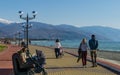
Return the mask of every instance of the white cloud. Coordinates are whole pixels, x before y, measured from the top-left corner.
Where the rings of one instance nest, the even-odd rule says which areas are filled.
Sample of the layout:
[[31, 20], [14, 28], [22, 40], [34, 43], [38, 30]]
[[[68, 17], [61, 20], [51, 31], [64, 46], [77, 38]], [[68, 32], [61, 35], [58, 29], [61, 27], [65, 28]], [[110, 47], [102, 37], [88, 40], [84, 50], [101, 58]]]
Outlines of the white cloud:
[[0, 22], [5, 24], [9, 24], [14, 22], [12, 21], [11, 21], [4, 19], [0, 18]]

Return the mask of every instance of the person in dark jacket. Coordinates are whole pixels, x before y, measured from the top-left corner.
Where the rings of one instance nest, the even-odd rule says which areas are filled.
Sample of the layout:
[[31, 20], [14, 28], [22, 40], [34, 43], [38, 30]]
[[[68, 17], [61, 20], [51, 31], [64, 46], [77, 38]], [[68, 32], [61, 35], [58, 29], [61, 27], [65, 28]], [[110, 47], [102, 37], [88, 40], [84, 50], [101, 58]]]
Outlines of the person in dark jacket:
[[96, 40], [95, 35], [92, 35], [90, 41], [89, 39], [89, 44], [91, 56], [91, 58], [93, 66], [91, 67], [97, 67], [97, 61], [96, 63], [97, 54], [98, 42], [98, 40]]
[[28, 73], [32, 73], [30, 75], [34, 73], [32, 70], [33, 67], [34, 69], [34, 64], [30, 62], [27, 62], [26, 57], [26, 52], [25, 54], [26, 48], [27, 47], [23, 47], [21, 50], [13, 54], [12, 57], [13, 67], [14, 75], [28, 75]]

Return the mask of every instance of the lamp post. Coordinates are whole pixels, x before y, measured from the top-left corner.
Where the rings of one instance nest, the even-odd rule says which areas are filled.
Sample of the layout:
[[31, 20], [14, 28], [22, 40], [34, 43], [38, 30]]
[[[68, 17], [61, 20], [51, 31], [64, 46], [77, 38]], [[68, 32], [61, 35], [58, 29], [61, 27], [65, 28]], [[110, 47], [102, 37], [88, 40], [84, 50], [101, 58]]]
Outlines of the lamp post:
[[[19, 11], [20, 19], [26, 20], [26, 24], [25, 28], [26, 34], [26, 44], [27, 50], [28, 48], [28, 41], [29, 43], [28, 34], [28, 30], [31, 26], [29, 24], [29, 20], [35, 19], [37, 12], [33, 11], [32, 12], [33, 16], [31, 17], [29, 17], [28, 12], [26, 17], [23, 17], [23, 12], [21, 11]], [[29, 51], [30, 50], [28, 50], [28, 51]]]
[[37, 12], [33, 11], [32, 12], [33, 16], [31, 17], [29, 17], [28, 12], [26, 17], [23, 17], [23, 12], [21, 11], [19, 11], [20, 19], [26, 20], [26, 26], [24, 27], [26, 32], [26, 44], [27, 52], [26, 53], [28, 57], [29, 55], [30, 51], [29, 53], [28, 42], [29, 42], [28, 37], [28, 28], [32, 27], [29, 25], [29, 20], [35, 19]]
[[22, 28], [23, 33], [23, 37], [24, 41], [26, 39], [25, 35], [26, 37], [25, 31], [26, 33], [26, 28], [24, 23], [22, 23], [22, 26], [23, 30]]
[[15, 44], [16, 46], [17, 42], [17, 33], [14, 34], [15, 38], [14, 36]]
[[25, 31], [26, 33], [25, 29], [25, 28], [22, 30], [24, 34], [24, 41], [26, 37], [25, 36]]
[[19, 31], [17, 32], [19, 40], [19, 44], [18, 44], [20, 47], [20, 36], [21, 32]]

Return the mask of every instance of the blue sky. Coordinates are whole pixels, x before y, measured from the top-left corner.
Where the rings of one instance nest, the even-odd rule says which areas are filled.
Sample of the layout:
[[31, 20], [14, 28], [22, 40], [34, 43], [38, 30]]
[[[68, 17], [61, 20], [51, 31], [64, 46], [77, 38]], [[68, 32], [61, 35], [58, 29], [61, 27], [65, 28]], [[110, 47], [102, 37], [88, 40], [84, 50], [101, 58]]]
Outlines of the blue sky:
[[1, 0], [0, 3], [0, 10], [1, 8], [0, 14], [0, 18], [3, 18], [9, 20], [18, 22], [22, 22], [24, 20], [19, 19], [19, 16], [18, 11], [21, 10], [24, 12], [24, 16], [26, 16], [26, 13], [29, 13], [29, 16], [32, 16], [31, 12], [34, 10], [38, 12], [37, 16], [35, 17], [37, 18], [32, 21], [36, 21], [51, 24], [56, 25], [63, 24], [67, 24], [81, 27], [82, 26], [89, 26], [98, 25], [107, 26], [111, 27], [118, 28], [120, 29], [120, 0]]

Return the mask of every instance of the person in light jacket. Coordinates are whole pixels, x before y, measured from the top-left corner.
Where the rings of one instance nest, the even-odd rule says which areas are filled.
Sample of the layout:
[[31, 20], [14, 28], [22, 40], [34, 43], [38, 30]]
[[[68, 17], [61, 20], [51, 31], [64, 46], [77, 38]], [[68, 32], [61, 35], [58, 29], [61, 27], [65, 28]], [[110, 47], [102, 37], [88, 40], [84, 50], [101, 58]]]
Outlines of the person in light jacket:
[[55, 46], [55, 55], [57, 59], [60, 55], [60, 50], [62, 47], [60, 42], [59, 39], [56, 39]]
[[82, 61], [83, 67], [86, 67], [87, 61], [87, 54], [88, 46], [85, 38], [83, 38], [81, 42], [80, 46], [82, 57]]

